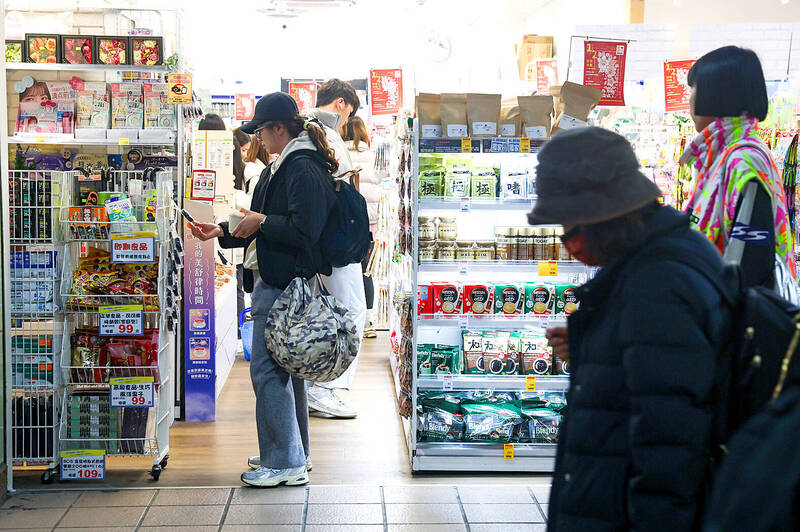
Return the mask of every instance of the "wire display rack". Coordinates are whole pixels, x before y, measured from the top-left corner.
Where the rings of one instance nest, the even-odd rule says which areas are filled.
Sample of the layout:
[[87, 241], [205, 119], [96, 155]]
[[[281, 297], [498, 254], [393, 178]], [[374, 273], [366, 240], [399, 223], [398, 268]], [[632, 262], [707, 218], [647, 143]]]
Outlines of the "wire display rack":
[[11, 427], [12, 467], [19, 469], [43, 469], [42, 480], [46, 483], [52, 481], [58, 466], [59, 447], [57, 435], [58, 418], [61, 404], [61, 384], [59, 372], [54, 370], [60, 352], [63, 323], [63, 305], [59, 297], [60, 275], [60, 234], [57, 222], [61, 199], [60, 188], [64, 172], [35, 170], [11, 170], [8, 175], [9, 279], [8, 304], [10, 317], [10, 334], [6, 334], [6, 351], [11, 357]]
[[[64, 450], [102, 450], [110, 457], [153, 456], [152, 476], [157, 481], [169, 458], [169, 428], [173, 420], [174, 386], [172, 371], [179, 296], [170, 279], [179, 276], [180, 255], [175, 248], [176, 224], [177, 219], [173, 201], [173, 178], [170, 171], [146, 170], [94, 174], [90, 171], [64, 175], [62, 183], [63, 201], [59, 216], [64, 242], [62, 253], [62, 272], [59, 295], [64, 307], [64, 324], [61, 338], [60, 375], [64, 383], [63, 406], [58, 424], [58, 438]], [[150, 407], [112, 405], [111, 390], [116, 378], [143, 377], [153, 381], [153, 403]], [[124, 330], [101, 335], [101, 319], [108, 307], [125, 306], [141, 313], [141, 331], [134, 336], [126, 336]], [[117, 217], [110, 205], [123, 200], [128, 211]], [[128, 255], [125, 263], [113, 254], [120, 249]], [[130, 253], [141, 253], [142, 262], [126, 262], [137, 258]]]

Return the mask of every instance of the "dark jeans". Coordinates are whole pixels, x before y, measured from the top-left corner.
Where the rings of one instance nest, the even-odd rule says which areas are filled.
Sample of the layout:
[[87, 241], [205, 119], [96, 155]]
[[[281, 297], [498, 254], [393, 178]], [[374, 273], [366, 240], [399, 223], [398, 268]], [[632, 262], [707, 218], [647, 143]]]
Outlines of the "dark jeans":
[[[374, 283], [372, 277], [364, 275], [363, 278], [366, 304], [367, 310], [372, 310], [374, 303]], [[374, 240], [370, 246], [369, 252], [368, 252], [366, 257], [362, 261], [362, 272], [366, 272], [367, 266], [372, 252], [374, 248]]]
[[[239, 320], [241, 316], [241, 314], [245, 307], [245, 299], [243, 287], [243, 266], [243, 264], [236, 265], [237, 299], [237, 331], [238, 331]], [[237, 332], [239, 339], [241, 339], [241, 333]]]

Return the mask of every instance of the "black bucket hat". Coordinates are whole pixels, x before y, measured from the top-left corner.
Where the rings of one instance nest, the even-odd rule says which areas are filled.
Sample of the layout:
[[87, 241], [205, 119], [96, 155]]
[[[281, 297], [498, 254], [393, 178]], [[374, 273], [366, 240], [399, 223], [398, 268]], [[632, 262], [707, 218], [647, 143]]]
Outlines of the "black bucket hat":
[[662, 194], [658, 186], [639, 171], [639, 163], [629, 142], [623, 137], [613, 132], [595, 127], [589, 127], [565, 131], [556, 135], [544, 145], [538, 156], [536, 187], [537, 200], [532, 212], [527, 215], [530, 225], [590, 225], [610, 220], [637, 210], [656, 200]]
[[248, 134], [252, 134], [261, 124], [271, 121], [290, 121], [299, 114], [297, 103], [291, 96], [285, 93], [279, 92], [275, 92], [266, 95], [259, 99], [255, 107], [253, 119], [239, 127], [240, 130]]

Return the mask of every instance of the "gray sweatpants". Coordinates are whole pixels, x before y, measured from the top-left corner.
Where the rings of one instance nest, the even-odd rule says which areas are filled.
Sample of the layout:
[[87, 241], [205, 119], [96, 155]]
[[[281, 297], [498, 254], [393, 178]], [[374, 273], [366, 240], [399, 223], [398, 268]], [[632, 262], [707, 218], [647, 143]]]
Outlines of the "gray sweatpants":
[[256, 281], [252, 297], [252, 314], [254, 321], [254, 330], [250, 372], [256, 399], [256, 417], [261, 465], [274, 469], [283, 469], [304, 466], [306, 458], [310, 453], [309, 442], [309, 422], [307, 396], [304, 380], [291, 376], [275, 363], [265, 344], [264, 333], [268, 313], [282, 290], [265, 285], [256, 271]]

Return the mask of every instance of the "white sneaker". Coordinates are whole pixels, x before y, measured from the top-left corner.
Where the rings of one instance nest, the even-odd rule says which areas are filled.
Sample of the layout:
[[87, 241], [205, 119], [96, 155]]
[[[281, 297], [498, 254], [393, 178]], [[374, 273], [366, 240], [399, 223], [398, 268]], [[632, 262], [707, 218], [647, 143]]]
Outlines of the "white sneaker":
[[[258, 469], [261, 465], [260, 460], [260, 456], [256, 455], [252, 456], [248, 459], [248, 466], [254, 470]], [[312, 471], [312, 462], [309, 456], [306, 459], [306, 469], [308, 472]]]
[[357, 417], [357, 412], [350, 408], [338, 395], [335, 390], [328, 389], [317, 386], [314, 386], [308, 389], [308, 400], [309, 408], [315, 416], [317, 413], [334, 418], [352, 419]]
[[373, 321], [369, 320], [365, 326], [363, 337], [367, 339], [377, 338], [377, 335]]
[[301, 466], [296, 468], [282, 469], [272, 469], [264, 467], [260, 467], [253, 471], [244, 472], [241, 476], [242, 482], [249, 485], [259, 487], [274, 487], [283, 484], [290, 486], [297, 486], [307, 484], [309, 480], [305, 466]]

